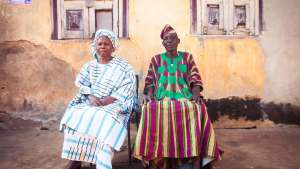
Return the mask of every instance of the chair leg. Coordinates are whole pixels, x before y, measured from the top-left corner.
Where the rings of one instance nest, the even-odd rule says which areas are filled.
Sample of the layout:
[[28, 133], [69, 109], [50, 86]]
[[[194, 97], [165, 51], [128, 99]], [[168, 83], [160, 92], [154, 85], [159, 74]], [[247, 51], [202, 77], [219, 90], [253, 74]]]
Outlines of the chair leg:
[[135, 112], [136, 116], [135, 115], [136, 119], [136, 125], [138, 131], [139, 123], [139, 112]]
[[130, 165], [132, 164], [131, 157], [131, 144], [130, 129], [130, 120], [129, 120], [127, 128], [128, 136], [128, 154], [129, 160], [128, 158], [129, 162], [129, 166]]

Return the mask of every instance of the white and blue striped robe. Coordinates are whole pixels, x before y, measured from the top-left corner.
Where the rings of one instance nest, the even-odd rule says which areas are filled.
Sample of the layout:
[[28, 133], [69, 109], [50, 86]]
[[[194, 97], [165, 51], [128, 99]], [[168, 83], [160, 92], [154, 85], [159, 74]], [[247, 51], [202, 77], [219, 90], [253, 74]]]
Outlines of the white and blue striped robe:
[[[78, 75], [77, 75], [75, 83], [79, 90], [74, 99], [70, 103], [60, 123], [60, 130], [64, 131], [65, 135], [63, 147], [62, 157], [72, 160], [91, 162], [96, 164], [97, 168], [111, 168], [111, 161], [112, 149], [118, 151], [122, 145], [126, 136], [127, 129], [127, 124], [134, 101], [136, 86], [135, 74], [132, 67], [124, 60], [118, 57], [114, 57], [108, 64], [99, 64], [96, 59], [93, 60], [85, 64]], [[88, 93], [100, 98], [108, 96], [114, 97], [116, 101], [110, 105], [99, 107], [91, 106], [86, 96]], [[100, 146], [91, 146], [88, 148], [90, 142], [90, 138], [96, 139], [93, 141], [102, 145]], [[85, 160], [90, 158], [92, 155], [94, 160]], [[101, 156], [104, 152], [108, 157]], [[81, 138], [86, 134], [87, 138]], [[70, 133], [65, 131], [75, 131]], [[89, 142], [83, 141], [84, 140], [89, 140]], [[83, 157], [88, 155], [88, 158]], [[82, 152], [83, 151], [90, 151], [88, 152]], [[85, 146], [85, 148], [79, 148]]]

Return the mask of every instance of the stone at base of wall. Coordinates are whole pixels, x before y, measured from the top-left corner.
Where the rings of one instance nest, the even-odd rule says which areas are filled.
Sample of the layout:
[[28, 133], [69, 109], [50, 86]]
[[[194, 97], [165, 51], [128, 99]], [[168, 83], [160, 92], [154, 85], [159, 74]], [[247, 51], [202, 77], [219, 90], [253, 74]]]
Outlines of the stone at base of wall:
[[239, 97], [226, 97], [228, 98], [216, 99], [212, 100], [211, 98], [206, 100], [207, 109], [212, 121], [216, 121], [222, 116], [227, 116], [231, 119], [244, 119], [252, 121], [259, 120], [269, 120], [275, 123], [292, 124], [296, 124], [300, 125], [300, 107], [289, 103], [272, 103], [274, 102], [267, 103], [263, 103], [260, 98], [252, 97], [247, 97], [243, 98]]
[[[293, 124], [300, 125], [300, 107], [287, 103], [282, 103], [278, 104], [274, 103], [263, 103], [259, 98], [251, 97], [247, 97], [243, 98], [239, 97], [227, 97], [229, 98], [215, 99], [209, 99], [205, 100], [207, 107], [208, 113], [213, 123], [215, 129], [250, 129], [264, 127], [274, 127], [277, 123], [284, 124]], [[12, 129], [33, 128], [37, 128], [43, 130], [57, 130], [59, 122], [63, 112], [52, 112], [38, 111], [34, 112], [30, 111], [26, 112], [8, 112], [0, 110], [0, 129]], [[135, 116], [132, 116], [132, 123], [135, 123]]]

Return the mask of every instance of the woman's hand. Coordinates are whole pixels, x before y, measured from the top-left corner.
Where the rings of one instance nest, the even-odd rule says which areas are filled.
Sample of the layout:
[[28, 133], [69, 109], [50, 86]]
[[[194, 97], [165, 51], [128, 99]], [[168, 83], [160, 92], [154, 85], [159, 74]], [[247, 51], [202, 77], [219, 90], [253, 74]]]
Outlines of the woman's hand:
[[108, 96], [104, 97], [104, 98], [100, 100], [101, 104], [101, 106], [105, 106], [113, 103], [116, 99], [115, 98], [110, 96]]
[[87, 97], [89, 101], [92, 106], [101, 106], [102, 104], [101, 99], [97, 97], [92, 95], [88, 95]]
[[97, 97], [92, 95], [88, 95], [88, 97], [89, 101], [92, 106], [105, 106], [110, 104], [114, 102], [116, 99], [110, 96], [105, 97], [102, 99], [101, 99]]

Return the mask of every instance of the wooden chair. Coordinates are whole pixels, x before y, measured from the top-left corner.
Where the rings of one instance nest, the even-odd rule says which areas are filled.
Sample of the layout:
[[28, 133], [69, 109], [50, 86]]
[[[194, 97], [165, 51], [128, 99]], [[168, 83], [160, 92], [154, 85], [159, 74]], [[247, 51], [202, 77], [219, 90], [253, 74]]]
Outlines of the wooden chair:
[[[138, 103], [138, 94], [139, 82], [139, 78], [137, 74], [136, 77], [136, 102], [131, 113], [130, 117], [135, 117], [136, 127], [138, 131], [139, 123], [140, 107], [140, 105]], [[132, 153], [130, 132], [130, 128], [131, 118], [128, 121], [127, 129], [128, 143], [127, 141], [128, 145], [128, 157], [129, 165], [132, 165]]]

